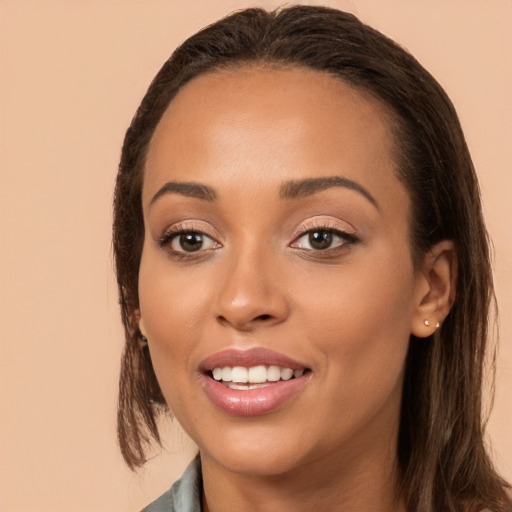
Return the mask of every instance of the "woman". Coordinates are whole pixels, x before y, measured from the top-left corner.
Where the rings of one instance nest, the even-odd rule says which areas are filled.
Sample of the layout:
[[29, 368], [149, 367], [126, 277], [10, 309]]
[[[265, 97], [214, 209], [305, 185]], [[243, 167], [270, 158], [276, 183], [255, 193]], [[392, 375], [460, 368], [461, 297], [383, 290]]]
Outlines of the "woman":
[[482, 218], [477, 180], [454, 108], [437, 82], [404, 50], [351, 15], [332, 9], [301, 6], [270, 12], [254, 9], [234, 13], [185, 41], [165, 64], [152, 83], [126, 135], [115, 193], [114, 245], [126, 342], [120, 385], [119, 436], [124, 458], [132, 469], [143, 464], [148, 443], [159, 440], [156, 417], [169, 409], [199, 447], [199, 456], [176, 485], [146, 510], [361, 510], [440, 511], [511, 510], [504, 483], [494, 471], [482, 443], [481, 392], [488, 319], [493, 296], [487, 236]]

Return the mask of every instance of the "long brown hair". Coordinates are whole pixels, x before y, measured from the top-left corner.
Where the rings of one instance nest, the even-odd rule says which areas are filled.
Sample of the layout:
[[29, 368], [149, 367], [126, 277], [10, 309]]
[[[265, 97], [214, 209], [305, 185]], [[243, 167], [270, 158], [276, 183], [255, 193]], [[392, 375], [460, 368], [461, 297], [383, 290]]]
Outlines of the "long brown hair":
[[328, 73], [372, 95], [384, 104], [391, 113], [399, 177], [408, 189], [412, 201], [411, 246], [417, 260], [439, 240], [448, 239], [454, 241], [458, 260], [456, 297], [451, 311], [440, 329], [428, 340], [418, 340], [411, 336], [405, 375], [398, 446], [398, 457], [406, 502], [410, 511], [508, 510], [504, 483], [494, 471], [483, 442], [482, 389], [490, 309], [494, 302], [488, 238], [482, 216], [478, 182], [454, 107], [440, 85], [410, 54], [382, 34], [361, 22], [353, 15], [322, 7], [296, 6], [270, 12], [260, 9], [249, 9], [237, 12], [209, 26], [187, 40], [173, 53], [152, 82], [126, 134], [116, 184], [114, 204], [113, 244], [126, 342], [121, 371], [118, 417], [118, 432], [121, 449], [128, 466], [135, 468], [144, 464], [146, 451], [152, 440], [160, 441], [157, 425], [157, 416], [167, 408], [153, 370], [148, 348], [141, 344], [138, 323], [138, 274], [144, 233], [141, 194], [145, 157], [153, 133], [168, 105], [181, 87], [202, 73], [253, 63], [304, 67]]

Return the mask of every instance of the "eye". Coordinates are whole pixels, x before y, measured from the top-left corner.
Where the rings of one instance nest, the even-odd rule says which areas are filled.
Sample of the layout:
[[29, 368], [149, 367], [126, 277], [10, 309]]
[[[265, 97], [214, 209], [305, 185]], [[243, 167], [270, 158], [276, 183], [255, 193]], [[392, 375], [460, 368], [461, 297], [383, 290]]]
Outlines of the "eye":
[[202, 232], [193, 230], [170, 230], [172, 231], [167, 233], [159, 240], [159, 245], [163, 247], [167, 246], [169, 250], [175, 253], [191, 253], [213, 249], [220, 247], [220, 244]]
[[358, 240], [352, 235], [348, 233], [330, 228], [326, 228], [324, 229], [314, 229], [308, 231], [294, 241], [290, 246], [294, 248], [317, 251], [325, 251], [329, 249], [334, 249], [348, 243], [353, 243]]

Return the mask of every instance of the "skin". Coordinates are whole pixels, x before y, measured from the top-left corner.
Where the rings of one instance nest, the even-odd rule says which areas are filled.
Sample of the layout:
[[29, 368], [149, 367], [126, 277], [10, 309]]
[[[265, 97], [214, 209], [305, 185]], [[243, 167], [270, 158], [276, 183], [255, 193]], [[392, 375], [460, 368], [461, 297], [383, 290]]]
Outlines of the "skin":
[[[409, 241], [410, 199], [397, 176], [392, 154], [394, 143], [383, 106], [339, 80], [314, 70], [247, 67], [198, 77], [181, 89], [158, 125], [148, 150], [143, 189], [143, 206], [146, 232], [139, 277], [140, 329], [148, 339], [155, 372], [170, 409], [201, 450], [205, 501], [210, 511], [335, 510], [342, 504], [345, 510], [406, 510], [397, 494], [396, 449], [404, 365], [410, 334], [427, 337], [448, 312], [453, 281], [453, 247], [446, 241], [435, 247], [418, 269], [413, 263]], [[228, 348], [246, 349], [260, 346], [278, 351], [312, 370], [301, 392], [275, 411], [250, 418], [231, 415], [217, 408], [204, 393], [199, 367], [204, 358]], [[309, 195], [284, 200], [279, 193], [284, 181], [339, 176], [363, 186], [376, 203], [360, 191], [343, 186], [330, 187]], [[196, 182], [213, 188], [217, 199], [210, 201], [169, 191], [154, 196], [169, 182]], [[206, 233], [201, 251], [185, 252], [177, 235], [168, 236], [163, 247], [160, 240], [173, 229]], [[330, 249], [320, 251], [309, 244], [308, 231], [337, 230], [351, 234], [334, 236]]]

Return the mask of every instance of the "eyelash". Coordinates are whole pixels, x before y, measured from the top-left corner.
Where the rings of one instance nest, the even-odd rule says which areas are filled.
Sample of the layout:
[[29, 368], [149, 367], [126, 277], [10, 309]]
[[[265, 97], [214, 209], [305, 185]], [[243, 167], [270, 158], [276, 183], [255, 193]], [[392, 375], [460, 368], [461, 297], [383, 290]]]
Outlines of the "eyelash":
[[[180, 224], [182, 225], [173, 226], [166, 231], [158, 240], [158, 246], [163, 249], [167, 250], [172, 257], [185, 259], [186, 258], [191, 258], [199, 256], [200, 254], [210, 250], [215, 249], [221, 246], [221, 244], [208, 234], [204, 232], [204, 229], [200, 229], [191, 224]], [[192, 234], [201, 236], [204, 242], [205, 238], [212, 241], [217, 246], [206, 249], [201, 249], [194, 251], [177, 250], [172, 248], [172, 244], [174, 240], [183, 235], [194, 235]]]
[[[318, 257], [327, 257], [336, 255], [348, 246], [358, 243], [360, 240], [353, 234], [339, 229], [339, 227], [329, 224], [318, 224], [314, 226], [308, 225], [301, 227], [290, 246], [293, 249], [300, 250]], [[202, 229], [199, 229], [192, 224], [182, 224], [169, 228], [158, 240], [158, 246], [166, 250], [174, 258], [188, 259], [203, 256], [205, 253], [223, 246]], [[338, 237], [343, 241], [334, 247], [329, 247], [322, 249], [306, 248], [294, 245], [299, 243], [301, 239], [307, 236], [311, 236], [314, 233], [324, 233]], [[183, 235], [199, 235], [204, 243], [205, 239], [209, 240], [215, 245], [206, 249], [200, 248], [194, 251], [178, 250], [172, 248], [172, 244], [176, 239]]]
[[[307, 224], [301, 228], [290, 246], [293, 248], [301, 249], [318, 257], [324, 257], [335, 256], [342, 250], [347, 248], [346, 246], [354, 245], [360, 242], [360, 239], [353, 234], [346, 231], [342, 230], [336, 225], [328, 223], [319, 223], [313, 226]], [[309, 249], [301, 247], [292, 247], [296, 244], [303, 238], [307, 236], [309, 237], [314, 233], [322, 233], [334, 235], [343, 241], [336, 246], [323, 249]]]

